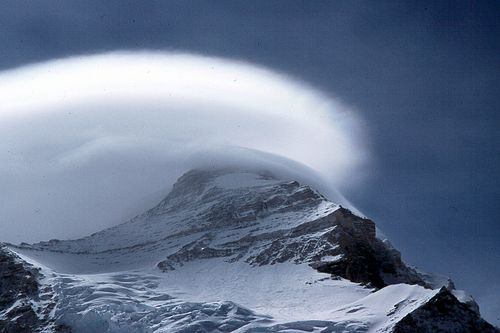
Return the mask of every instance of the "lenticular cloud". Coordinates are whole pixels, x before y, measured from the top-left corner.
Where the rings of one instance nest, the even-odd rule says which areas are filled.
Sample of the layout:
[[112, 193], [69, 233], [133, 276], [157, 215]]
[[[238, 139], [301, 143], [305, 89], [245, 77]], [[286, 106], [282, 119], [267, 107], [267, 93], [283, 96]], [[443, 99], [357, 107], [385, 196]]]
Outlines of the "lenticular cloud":
[[67, 58], [0, 72], [0, 217], [3, 229], [1, 240], [14, 242], [80, 236], [123, 221], [160, 199], [179, 175], [188, 168], [224, 164], [253, 163], [318, 175], [332, 187], [345, 185], [358, 176], [367, 159], [360, 121], [349, 108], [307, 84], [267, 69], [242, 62], [185, 54], [157, 52], [120, 52], [99, 55]]

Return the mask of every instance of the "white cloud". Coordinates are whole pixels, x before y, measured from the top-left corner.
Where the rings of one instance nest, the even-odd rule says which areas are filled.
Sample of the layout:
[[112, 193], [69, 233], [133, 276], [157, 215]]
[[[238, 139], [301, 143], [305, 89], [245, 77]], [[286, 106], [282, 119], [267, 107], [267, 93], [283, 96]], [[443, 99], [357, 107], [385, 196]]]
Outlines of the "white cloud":
[[246, 163], [252, 161], [304, 171], [301, 164], [317, 173], [332, 187], [349, 184], [351, 179], [356, 178], [368, 159], [362, 125], [354, 112], [343, 104], [306, 84], [263, 68], [240, 62], [185, 54], [154, 52], [122, 52], [57, 60], [0, 73], [0, 183], [0, 219], [3, 229], [1, 241], [31, 241], [49, 238], [77, 237], [120, 222], [161, 198], [175, 179], [188, 168], [204, 163], [226, 163], [235, 160]]

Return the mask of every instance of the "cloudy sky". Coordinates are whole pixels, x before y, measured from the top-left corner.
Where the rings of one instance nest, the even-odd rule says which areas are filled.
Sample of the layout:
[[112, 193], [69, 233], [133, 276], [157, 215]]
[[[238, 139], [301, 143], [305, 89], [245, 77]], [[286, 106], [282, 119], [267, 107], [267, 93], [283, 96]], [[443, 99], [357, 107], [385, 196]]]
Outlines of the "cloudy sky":
[[[296, 82], [307, 82], [306, 88], [333, 102], [332, 115], [353, 114], [347, 125], [336, 128], [352, 138], [346, 143], [371, 152], [367, 169], [354, 169], [356, 173], [343, 175], [343, 194], [365, 214], [374, 220], [409, 262], [423, 269], [450, 275], [459, 287], [470, 291], [483, 306], [483, 313], [489, 320], [499, 322], [500, 306], [494, 296], [500, 294], [500, 204], [500, 130], [500, 68], [499, 57], [500, 35], [500, 6], [497, 1], [465, 2], [409, 2], [338, 1], [332, 2], [286, 1], [167, 1], [15, 1], [0, 2], [0, 70], [7, 71], [25, 65], [64, 57], [79, 56], [119, 50], [146, 50], [180, 52], [247, 62], [273, 70], [286, 76], [271, 79], [293, 90]], [[42, 128], [50, 119], [32, 119], [29, 124], [18, 119], [0, 118], [3, 138], [13, 133], [28, 133], [34, 128]], [[33, 141], [45, 137], [44, 133], [32, 132], [21, 140], [13, 134], [16, 143]], [[4, 155], [10, 146], [5, 140], [0, 146]], [[333, 141], [331, 155], [342, 153]], [[317, 160], [319, 168], [327, 168], [329, 161]], [[11, 200], [4, 190], [1, 201]], [[355, 163], [347, 157], [337, 161]], [[16, 190], [11, 178], [8, 186]], [[58, 142], [56, 134], [49, 142]]]

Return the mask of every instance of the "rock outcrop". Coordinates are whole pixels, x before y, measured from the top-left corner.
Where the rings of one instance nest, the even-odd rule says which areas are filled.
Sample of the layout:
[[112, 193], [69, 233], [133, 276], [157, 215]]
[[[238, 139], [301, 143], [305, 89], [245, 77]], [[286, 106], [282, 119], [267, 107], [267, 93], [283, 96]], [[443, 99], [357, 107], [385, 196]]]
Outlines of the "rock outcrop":
[[453, 294], [443, 287], [436, 295], [423, 305], [407, 315], [395, 325], [393, 332], [396, 333], [497, 333], [500, 331], [479, 317], [479, 314], [470, 309], [470, 307], [458, 301]]
[[43, 290], [38, 281], [41, 277], [39, 270], [21, 259], [13, 253], [0, 246], [0, 332], [5, 333], [31, 333], [44, 330], [44, 332], [70, 332], [65, 326], [56, 325], [48, 319], [49, 312], [53, 309], [56, 303], [50, 302], [50, 297], [49, 290]]

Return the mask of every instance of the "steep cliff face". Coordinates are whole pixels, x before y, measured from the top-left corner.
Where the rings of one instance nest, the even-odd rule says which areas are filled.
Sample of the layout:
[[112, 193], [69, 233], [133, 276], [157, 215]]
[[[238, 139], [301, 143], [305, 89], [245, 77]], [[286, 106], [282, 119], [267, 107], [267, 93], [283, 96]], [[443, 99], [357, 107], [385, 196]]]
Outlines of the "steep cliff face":
[[[460, 330], [496, 330], [480, 319], [472, 299], [457, 300], [452, 282], [416, 271], [404, 263], [398, 251], [377, 236], [375, 224], [332, 202], [310, 187], [289, 179], [281, 179], [268, 172], [252, 172], [233, 169], [192, 170], [181, 177], [167, 196], [153, 208], [127, 222], [80, 239], [65, 241], [54, 240], [31, 245], [10, 246], [11, 250], [21, 253], [35, 265], [43, 263], [37, 270], [8, 251], [0, 266], [5, 274], [1, 278], [3, 309], [0, 318], [0, 327], [9, 333], [10, 325], [26, 323], [33, 332], [43, 326], [46, 333], [71, 329], [75, 333], [136, 332], [449, 332], [445, 326]], [[24, 298], [26, 307], [16, 305], [21, 318], [9, 307]]]
[[311, 266], [322, 272], [325, 272], [348, 279], [352, 281], [367, 284], [379, 288], [392, 284], [402, 283], [417, 284], [425, 287], [429, 287], [428, 282], [413, 269], [403, 263], [399, 252], [386, 243], [376, 237], [375, 233], [375, 224], [370, 220], [358, 217], [345, 208], [341, 208], [334, 213], [336, 223], [339, 227], [335, 231], [335, 236], [338, 246], [338, 254], [342, 257], [338, 260], [330, 262], [314, 261]]

